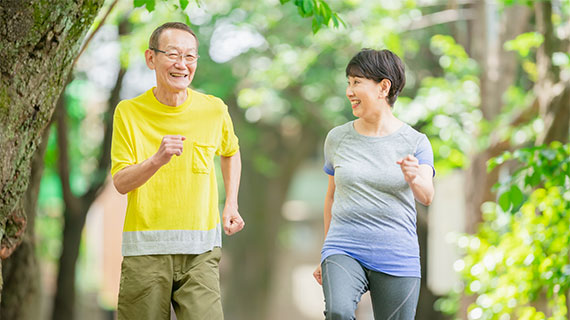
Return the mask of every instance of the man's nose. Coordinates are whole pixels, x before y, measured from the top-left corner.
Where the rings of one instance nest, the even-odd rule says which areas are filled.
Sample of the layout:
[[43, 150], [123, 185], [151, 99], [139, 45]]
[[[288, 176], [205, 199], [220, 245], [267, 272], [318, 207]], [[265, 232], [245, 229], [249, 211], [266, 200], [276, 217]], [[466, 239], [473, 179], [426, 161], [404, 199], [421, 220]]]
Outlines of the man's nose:
[[176, 65], [174, 66], [180, 69], [185, 69], [186, 67], [186, 66], [185, 62], [183, 58], [179, 56], [176, 60], [174, 65]]

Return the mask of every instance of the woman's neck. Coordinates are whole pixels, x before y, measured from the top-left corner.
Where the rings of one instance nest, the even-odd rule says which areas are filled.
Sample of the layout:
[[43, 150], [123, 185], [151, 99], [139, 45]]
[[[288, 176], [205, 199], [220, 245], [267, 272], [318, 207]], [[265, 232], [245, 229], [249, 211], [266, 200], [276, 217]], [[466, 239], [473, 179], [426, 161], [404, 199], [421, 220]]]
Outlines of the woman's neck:
[[389, 135], [398, 130], [404, 123], [400, 120], [395, 117], [389, 109], [376, 115], [357, 119], [354, 126], [356, 131], [360, 134], [367, 136], [375, 136], [380, 137]]

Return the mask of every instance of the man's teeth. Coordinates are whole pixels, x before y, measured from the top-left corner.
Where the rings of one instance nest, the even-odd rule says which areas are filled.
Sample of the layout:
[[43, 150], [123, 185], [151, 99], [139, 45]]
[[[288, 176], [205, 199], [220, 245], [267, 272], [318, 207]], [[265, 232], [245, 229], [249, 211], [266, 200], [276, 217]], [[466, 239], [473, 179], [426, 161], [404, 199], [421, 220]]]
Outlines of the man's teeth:
[[172, 73], [171, 72], [171, 76], [178, 77], [184, 77], [188, 76], [186, 74]]

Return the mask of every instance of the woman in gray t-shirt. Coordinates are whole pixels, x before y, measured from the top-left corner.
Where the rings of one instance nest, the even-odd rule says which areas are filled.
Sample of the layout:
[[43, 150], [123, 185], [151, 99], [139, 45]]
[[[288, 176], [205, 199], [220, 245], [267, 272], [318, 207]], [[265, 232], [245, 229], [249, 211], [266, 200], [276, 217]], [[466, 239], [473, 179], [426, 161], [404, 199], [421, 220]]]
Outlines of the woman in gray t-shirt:
[[346, 94], [352, 105], [353, 113], [358, 119], [332, 129], [327, 136], [325, 143], [325, 160], [324, 171], [330, 176], [324, 209], [325, 240], [322, 251], [321, 265], [314, 272], [315, 279], [323, 286], [326, 319], [354, 319], [356, 307], [363, 293], [370, 290], [375, 319], [414, 319], [419, 294], [420, 278], [419, 246], [416, 231], [416, 217], [415, 200], [429, 206], [434, 196], [433, 179], [433, 152], [427, 137], [396, 118], [391, 110], [405, 83], [404, 66], [400, 59], [388, 50], [363, 49], [351, 59], [346, 69], [348, 84]]

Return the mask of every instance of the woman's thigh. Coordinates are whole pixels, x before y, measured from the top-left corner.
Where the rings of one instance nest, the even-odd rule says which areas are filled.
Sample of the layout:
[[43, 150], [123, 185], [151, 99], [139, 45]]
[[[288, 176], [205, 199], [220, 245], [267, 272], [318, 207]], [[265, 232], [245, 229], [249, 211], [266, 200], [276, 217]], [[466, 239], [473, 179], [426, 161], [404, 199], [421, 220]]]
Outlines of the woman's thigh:
[[411, 277], [397, 277], [379, 272], [368, 270], [367, 272], [375, 320], [414, 320], [420, 289], [420, 279]]
[[366, 276], [365, 271], [358, 261], [346, 255], [333, 255], [326, 258], [322, 264], [322, 278], [323, 290], [325, 298], [325, 315], [326, 319], [332, 319], [336, 320], [355, 319], [355, 312], [357, 305], [360, 300], [362, 295], [368, 290], [368, 282]]

